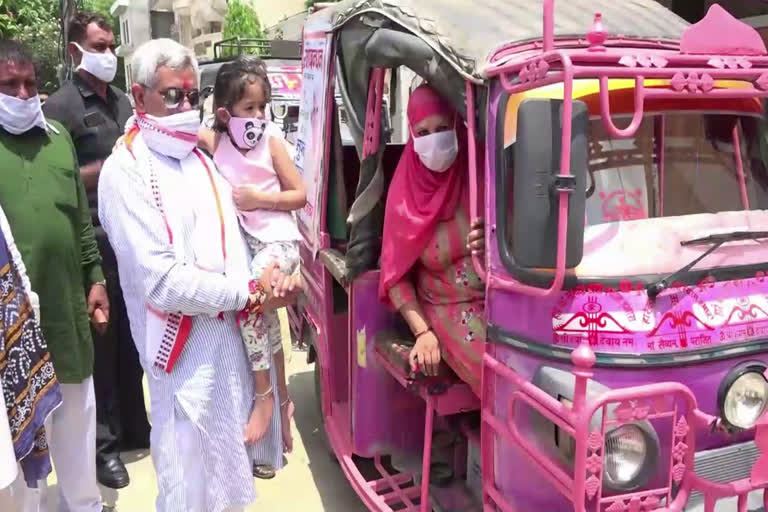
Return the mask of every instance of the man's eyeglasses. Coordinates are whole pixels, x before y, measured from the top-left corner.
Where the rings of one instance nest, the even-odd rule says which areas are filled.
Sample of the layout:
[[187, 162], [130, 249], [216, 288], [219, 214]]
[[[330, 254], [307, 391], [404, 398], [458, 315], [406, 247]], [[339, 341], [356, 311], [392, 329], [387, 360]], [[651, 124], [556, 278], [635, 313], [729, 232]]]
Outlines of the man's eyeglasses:
[[170, 88], [163, 92], [158, 91], [161, 96], [163, 97], [166, 108], [171, 109], [178, 108], [183, 102], [185, 98], [189, 102], [191, 107], [195, 108], [198, 107], [200, 100], [200, 93], [198, 89], [185, 90], [180, 88]]

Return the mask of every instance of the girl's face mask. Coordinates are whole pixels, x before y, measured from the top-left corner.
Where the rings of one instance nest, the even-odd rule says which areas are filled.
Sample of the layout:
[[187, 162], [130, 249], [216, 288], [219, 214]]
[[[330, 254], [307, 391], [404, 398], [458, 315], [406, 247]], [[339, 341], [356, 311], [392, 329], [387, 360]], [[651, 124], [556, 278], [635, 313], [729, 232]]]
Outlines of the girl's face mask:
[[228, 123], [228, 128], [229, 134], [234, 144], [239, 148], [245, 150], [249, 150], [254, 148], [264, 140], [267, 127], [267, 120], [258, 118], [249, 118], [231, 117]]
[[447, 171], [455, 162], [458, 152], [458, 141], [455, 129], [444, 131], [418, 137], [413, 136], [414, 144], [414, 148], [423, 164], [433, 172], [440, 173]]

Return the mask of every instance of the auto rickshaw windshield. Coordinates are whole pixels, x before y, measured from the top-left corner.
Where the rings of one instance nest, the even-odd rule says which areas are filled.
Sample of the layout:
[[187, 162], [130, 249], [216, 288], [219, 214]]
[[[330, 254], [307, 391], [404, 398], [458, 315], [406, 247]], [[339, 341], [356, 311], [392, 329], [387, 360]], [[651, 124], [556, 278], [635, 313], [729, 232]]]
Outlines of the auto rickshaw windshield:
[[[716, 233], [756, 230], [768, 223], [768, 169], [766, 158], [766, 124], [762, 116], [762, 105], [754, 99], [720, 105], [706, 105], [697, 110], [689, 103], [684, 109], [656, 110], [648, 109], [636, 133], [631, 137], [619, 139], [610, 136], [597, 112], [591, 108], [588, 135], [588, 168], [585, 215], [584, 257], [574, 271], [577, 277], [609, 277], [662, 275], [676, 271], [680, 261], [691, 261], [708, 247], [682, 247], [680, 241]], [[726, 245], [700, 263], [696, 269], [750, 265], [765, 263], [756, 249], [759, 242], [750, 241]], [[505, 118], [504, 172], [515, 172], [512, 158], [515, 123]], [[506, 190], [498, 197], [507, 202], [508, 217], [513, 215], [512, 190]], [[628, 124], [627, 114], [613, 116], [619, 125]], [[516, 114], [516, 109], [507, 108], [507, 116]]]

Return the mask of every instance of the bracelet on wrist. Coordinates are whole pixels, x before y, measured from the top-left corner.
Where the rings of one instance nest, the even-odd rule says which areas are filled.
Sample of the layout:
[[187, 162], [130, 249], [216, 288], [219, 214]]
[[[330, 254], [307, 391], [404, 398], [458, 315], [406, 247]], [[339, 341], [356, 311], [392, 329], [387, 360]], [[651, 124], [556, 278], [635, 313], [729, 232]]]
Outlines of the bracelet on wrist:
[[250, 313], [256, 314], [261, 312], [262, 306], [267, 297], [267, 294], [260, 280], [251, 280], [249, 283], [249, 301], [247, 307]]
[[254, 393], [254, 401], [258, 400], [260, 401], [264, 401], [268, 400], [271, 396], [273, 392], [273, 386], [270, 386], [266, 392], [262, 393]]
[[101, 286], [105, 288], [107, 287], [107, 283], [106, 280], [103, 280], [96, 282], [91, 286]]
[[426, 327], [425, 329], [415, 334], [414, 335], [414, 339], [417, 340], [422, 336], [432, 331], [430, 327]]

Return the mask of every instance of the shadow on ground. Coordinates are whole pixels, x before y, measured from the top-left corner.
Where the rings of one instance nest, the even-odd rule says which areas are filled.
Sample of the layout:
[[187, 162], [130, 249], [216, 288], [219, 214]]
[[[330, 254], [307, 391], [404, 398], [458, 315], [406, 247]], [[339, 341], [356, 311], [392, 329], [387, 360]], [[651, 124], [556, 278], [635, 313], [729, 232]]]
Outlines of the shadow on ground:
[[[293, 374], [289, 379], [289, 391], [294, 398], [297, 411], [295, 419], [295, 423], [304, 444], [309, 460], [309, 466], [314, 482], [322, 501], [324, 510], [337, 512], [364, 512], [366, 509], [346, 479], [340, 466], [326, 442], [325, 435], [322, 425], [322, 417], [315, 398], [313, 367], [309, 364], [306, 371]], [[297, 358], [306, 357], [305, 353], [297, 351], [292, 355]]]

